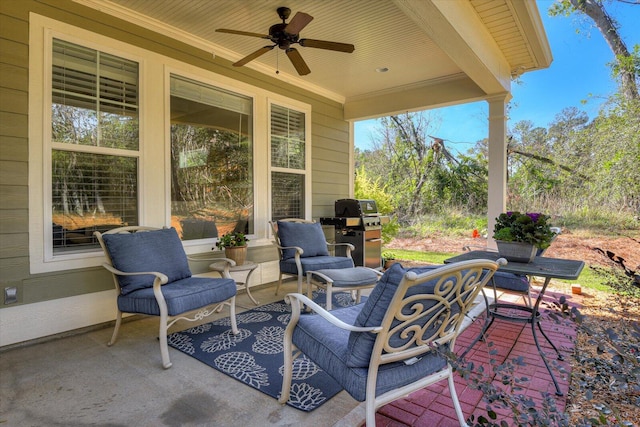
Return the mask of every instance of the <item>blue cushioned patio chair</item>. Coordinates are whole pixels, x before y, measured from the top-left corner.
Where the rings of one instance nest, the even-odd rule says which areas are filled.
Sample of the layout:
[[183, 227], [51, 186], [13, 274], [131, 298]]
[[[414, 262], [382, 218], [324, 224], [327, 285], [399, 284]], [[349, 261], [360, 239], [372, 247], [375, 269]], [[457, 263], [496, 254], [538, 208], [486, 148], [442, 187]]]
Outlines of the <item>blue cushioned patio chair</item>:
[[[339, 243], [333, 244], [327, 242], [321, 225], [317, 222], [301, 219], [290, 218], [269, 222], [271, 226], [280, 257], [279, 266], [279, 275], [276, 296], [281, 285], [283, 275], [297, 276], [297, 287], [298, 293], [302, 293], [302, 283], [307, 271], [314, 271], [328, 269], [353, 268], [354, 263], [350, 252], [356, 248], [350, 243]], [[340, 246], [346, 247], [346, 256], [330, 256], [329, 248]]]
[[[493, 275], [492, 283], [494, 298], [497, 302], [498, 296], [497, 291], [500, 290], [509, 293], [522, 295], [525, 302], [529, 308], [533, 307], [531, 295], [531, 277], [498, 271]], [[486, 247], [475, 247], [472, 245], [463, 246], [463, 250], [467, 251], [476, 249], [496, 251], [494, 249], [490, 249]], [[552, 243], [562, 230], [558, 227], [551, 227], [551, 230], [556, 234], [551, 241]], [[545, 252], [548, 248], [537, 250], [536, 256], [543, 256]]]
[[[117, 338], [123, 313], [135, 313], [160, 317], [159, 336], [162, 364], [165, 369], [171, 367], [167, 343], [167, 330], [179, 320], [195, 321], [220, 311], [225, 304], [229, 305], [232, 330], [234, 334], [238, 333], [235, 315], [236, 282], [229, 275], [228, 266], [236, 265], [234, 261], [224, 258], [215, 258], [216, 261], [226, 261], [227, 265], [222, 278], [208, 278], [192, 277], [187, 258], [175, 228], [158, 228], [139, 226], [130, 226], [113, 229], [103, 233], [94, 232], [105, 254], [107, 261], [102, 266], [112, 273], [117, 293], [117, 315], [114, 331], [108, 345], [113, 345]], [[190, 316], [185, 314], [196, 311]]]
[[[437, 267], [404, 269], [399, 263], [387, 270], [364, 303], [328, 312], [302, 294], [288, 294], [286, 300], [292, 303], [292, 315], [284, 335], [284, 369], [280, 403], [286, 403], [290, 394], [293, 360], [302, 353], [331, 376], [355, 399], [365, 403], [367, 427], [375, 427], [375, 412], [381, 406], [441, 380], [447, 379], [454, 408], [461, 426], [467, 425], [456, 393], [451, 367], [444, 354], [454, 354], [454, 345], [466, 315], [475, 302], [479, 292], [504, 260], [496, 262], [487, 260], [473, 260]], [[301, 314], [303, 305], [311, 308], [315, 314]]]

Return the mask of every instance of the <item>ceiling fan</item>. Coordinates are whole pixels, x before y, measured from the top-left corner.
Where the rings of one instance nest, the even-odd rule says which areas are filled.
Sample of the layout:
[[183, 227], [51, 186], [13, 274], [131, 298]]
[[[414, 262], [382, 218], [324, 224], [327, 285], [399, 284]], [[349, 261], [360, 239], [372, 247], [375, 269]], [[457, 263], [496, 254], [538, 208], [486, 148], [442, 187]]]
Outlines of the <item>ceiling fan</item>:
[[320, 40], [299, 38], [300, 31], [313, 20], [313, 17], [303, 12], [297, 12], [288, 24], [286, 22], [290, 15], [291, 11], [288, 7], [278, 7], [277, 12], [283, 22], [270, 26], [268, 35], [257, 33], [233, 30], [229, 29], [216, 29], [216, 32], [256, 37], [270, 40], [274, 44], [269, 46], [265, 46], [234, 63], [233, 66], [240, 67], [270, 51], [276, 46], [284, 50], [299, 75], [306, 75], [311, 72], [305, 61], [297, 50], [290, 45], [297, 44], [304, 47], [318, 48], [348, 53], [354, 52], [355, 47], [351, 44], [342, 43]]

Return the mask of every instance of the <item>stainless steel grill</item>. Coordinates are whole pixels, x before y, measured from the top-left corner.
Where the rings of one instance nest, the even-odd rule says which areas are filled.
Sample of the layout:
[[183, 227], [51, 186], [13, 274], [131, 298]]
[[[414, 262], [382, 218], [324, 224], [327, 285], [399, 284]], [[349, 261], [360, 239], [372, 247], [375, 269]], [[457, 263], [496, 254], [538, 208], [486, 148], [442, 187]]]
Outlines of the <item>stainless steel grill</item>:
[[[376, 202], [372, 200], [342, 199], [335, 201], [335, 217], [319, 218], [322, 225], [335, 226], [335, 243], [351, 243], [356, 247], [352, 254], [355, 265], [373, 268], [381, 268], [381, 255], [382, 245], [381, 232], [382, 224], [387, 223], [389, 218], [378, 213]], [[336, 255], [344, 255], [346, 250], [339, 248]]]

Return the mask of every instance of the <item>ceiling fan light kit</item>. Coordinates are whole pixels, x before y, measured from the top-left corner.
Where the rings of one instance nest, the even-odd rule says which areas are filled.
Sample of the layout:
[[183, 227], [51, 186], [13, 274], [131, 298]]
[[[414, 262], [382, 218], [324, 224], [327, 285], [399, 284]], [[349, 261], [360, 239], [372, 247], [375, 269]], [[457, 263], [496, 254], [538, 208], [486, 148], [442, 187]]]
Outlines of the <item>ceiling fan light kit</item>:
[[275, 24], [270, 27], [268, 35], [257, 33], [226, 29], [216, 29], [217, 32], [261, 38], [269, 40], [275, 44], [263, 47], [234, 63], [233, 66], [239, 67], [244, 65], [270, 51], [277, 46], [284, 51], [299, 75], [308, 75], [311, 71], [298, 50], [292, 47], [293, 44], [298, 44], [303, 47], [316, 48], [348, 53], [352, 53], [355, 48], [352, 44], [341, 43], [321, 40], [309, 39], [299, 39], [299, 32], [308, 25], [313, 19], [313, 17], [303, 12], [297, 12], [288, 24], [286, 22], [290, 15], [291, 11], [288, 7], [279, 7], [277, 10], [278, 16], [282, 19], [282, 23]]

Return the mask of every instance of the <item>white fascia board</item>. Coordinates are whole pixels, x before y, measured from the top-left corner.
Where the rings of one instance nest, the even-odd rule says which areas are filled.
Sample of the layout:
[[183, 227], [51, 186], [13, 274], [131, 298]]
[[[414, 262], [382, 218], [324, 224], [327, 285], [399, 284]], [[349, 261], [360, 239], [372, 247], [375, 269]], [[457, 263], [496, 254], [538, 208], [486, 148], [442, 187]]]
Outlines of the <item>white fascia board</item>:
[[553, 60], [553, 57], [551, 49], [537, 5], [535, 1], [521, 1], [517, 0], [510, 2], [512, 10], [514, 10], [516, 17], [523, 34], [523, 36], [527, 43], [533, 56], [535, 63], [533, 67], [524, 72], [534, 70], [549, 68]]

